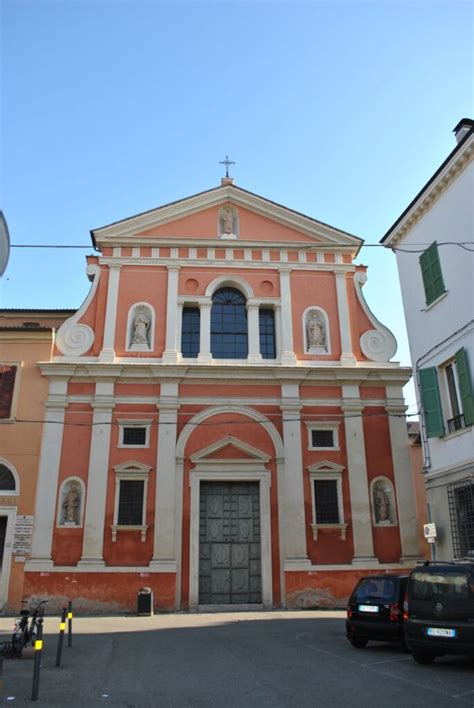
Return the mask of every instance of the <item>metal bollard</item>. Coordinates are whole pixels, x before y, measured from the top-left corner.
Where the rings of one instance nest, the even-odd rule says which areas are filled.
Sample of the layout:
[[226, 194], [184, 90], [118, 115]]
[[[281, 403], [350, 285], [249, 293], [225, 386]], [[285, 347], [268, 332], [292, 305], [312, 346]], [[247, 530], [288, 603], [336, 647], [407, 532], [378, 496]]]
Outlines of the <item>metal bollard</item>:
[[72, 607], [72, 601], [68, 601], [68, 611], [67, 615], [68, 621], [68, 647], [72, 647], [72, 620], [73, 616]]
[[42, 635], [43, 637], [43, 618], [39, 618], [37, 621], [37, 637], [35, 641], [35, 651], [33, 675], [32, 697], [32, 701], [38, 700], [39, 683], [40, 675], [41, 660], [43, 644]]
[[64, 635], [66, 623], [66, 616], [67, 612], [66, 608], [63, 608], [61, 616], [60, 627], [57, 650], [56, 661], [56, 667], [59, 667], [61, 663], [61, 657], [64, 638]]

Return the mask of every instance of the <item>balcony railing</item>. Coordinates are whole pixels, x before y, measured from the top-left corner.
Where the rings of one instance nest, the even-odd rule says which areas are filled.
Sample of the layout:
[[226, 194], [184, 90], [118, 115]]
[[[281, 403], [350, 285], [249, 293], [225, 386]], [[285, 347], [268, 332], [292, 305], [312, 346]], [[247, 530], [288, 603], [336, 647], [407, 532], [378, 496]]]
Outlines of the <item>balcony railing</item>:
[[447, 424], [449, 433], [456, 432], [454, 431], [460, 430], [466, 427], [463, 414], [460, 415], [447, 420]]

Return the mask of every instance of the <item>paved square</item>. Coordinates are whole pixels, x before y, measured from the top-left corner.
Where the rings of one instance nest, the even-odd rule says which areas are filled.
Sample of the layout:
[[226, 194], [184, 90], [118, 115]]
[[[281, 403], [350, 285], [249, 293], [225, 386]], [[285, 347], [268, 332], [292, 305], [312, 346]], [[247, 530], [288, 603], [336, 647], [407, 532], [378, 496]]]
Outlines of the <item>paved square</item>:
[[[365, 707], [377, 706], [445, 708], [449, 706], [474, 706], [474, 659], [443, 657], [430, 666], [419, 666], [396, 646], [371, 642], [365, 650], [353, 649], [345, 639], [344, 612], [276, 612], [159, 615], [151, 618], [123, 617], [75, 618], [73, 648], [64, 647], [61, 668], [54, 668], [59, 618], [47, 617], [38, 705], [90, 708], [97, 706], [177, 708], [264, 708], [268, 706], [333, 708], [337, 706]], [[30, 705], [33, 661], [5, 660], [1, 705]], [[11, 629], [12, 619], [0, 618], [0, 629]]]

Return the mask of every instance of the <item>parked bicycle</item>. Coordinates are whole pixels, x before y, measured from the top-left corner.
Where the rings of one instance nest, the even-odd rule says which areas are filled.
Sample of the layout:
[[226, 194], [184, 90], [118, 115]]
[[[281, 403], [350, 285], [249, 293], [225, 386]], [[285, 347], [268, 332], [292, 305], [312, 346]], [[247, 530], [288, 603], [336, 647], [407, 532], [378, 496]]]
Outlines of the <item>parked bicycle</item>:
[[[43, 600], [30, 605], [30, 609], [26, 608], [20, 611], [20, 616], [15, 623], [12, 636], [12, 654], [15, 656], [21, 656], [22, 649], [30, 645], [34, 645], [36, 636], [38, 619], [44, 615], [44, 605], [49, 601]], [[27, 604], [27, 601], [22, 601], [23, 604]]]

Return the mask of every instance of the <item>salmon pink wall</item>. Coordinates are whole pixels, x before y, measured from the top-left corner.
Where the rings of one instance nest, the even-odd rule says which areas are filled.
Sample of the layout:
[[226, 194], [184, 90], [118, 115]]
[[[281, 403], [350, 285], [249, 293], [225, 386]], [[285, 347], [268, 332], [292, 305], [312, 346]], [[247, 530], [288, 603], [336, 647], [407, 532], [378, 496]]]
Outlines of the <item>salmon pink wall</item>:
[[67, 600], [72, 600], [74, 614], [127, 610], [136, 612], [137, 604], [137, 591], [144, 586], [150, 586], [154, 593], [154, 605], [156, 610], [169, 611], [175, 609], [176, 577], [174, 573], [87, 573], [55, 572], [49, 573], [27, 572], [25, 576], [25, 596], [49, 598], [48, 611], [56, 611], [62, 608]]
[[[218, 206], [209, 208], [144, 231], [136, 235], [145, 236], [177, 237], [196, 238], [218, 238], [218, 217], [220, 208], [224, 205], [224, 202]], [[261, 216], [247, 209], [237, 206], [240, 222], [240, 239], [247, 240], [256, 240], [278, 242], [307, 242], [315, 244], [315, 239], [300, 232], [295, 229], [284, 226], [266, 216]]]
[[[292, 271], [291, 278], [293, 333], [294, 349], [297, 357], [303, 360], [326, 359], [340, 359], [341, 350], [336, 292], [334, 275], [328, 272]], [[328, 317], [330, 331], [331, 355], [309, 355], [304, 353], [303, 313], [309, 306], [317, 306], [325, 310]]]
[[165, 344], [167, 285], [168, 278], [167, 269], [158, 267], [153, 269], [135, 266], [131, 267], [126, 266], [121, 271], [118, 300], [119, 304], [117, 311], [115, 337], [115, 349], [117, 356], [133, 356], [134, 352], [126, 352], [126, 330], [129, 311], [134, 304], [140, 302], [146, 302], [153, 306], [155, 314], [154, 350], [149, 352], [138, 352], [139, 358], [156, 357], [162, 354]]
[[[255, 269], [243, 272], [240, 268], [225, 269], [225, 275], [230, 281], [233, 275], [243, 278], [250, 286], [254, 293], [255, 297], [280, 297], [279, 277], [278, 273], [271, 269]], [[224, 273], [217, 272], [215, 268], [207, 268], [203, 266], [202, 268], [188, 268], [184, 267], [180, 270], [179, 277], [179, 295], [185, 296], [189, 296], [191, 301], [193, 295], [198, 296], [203, 296], [210, 283]]]

